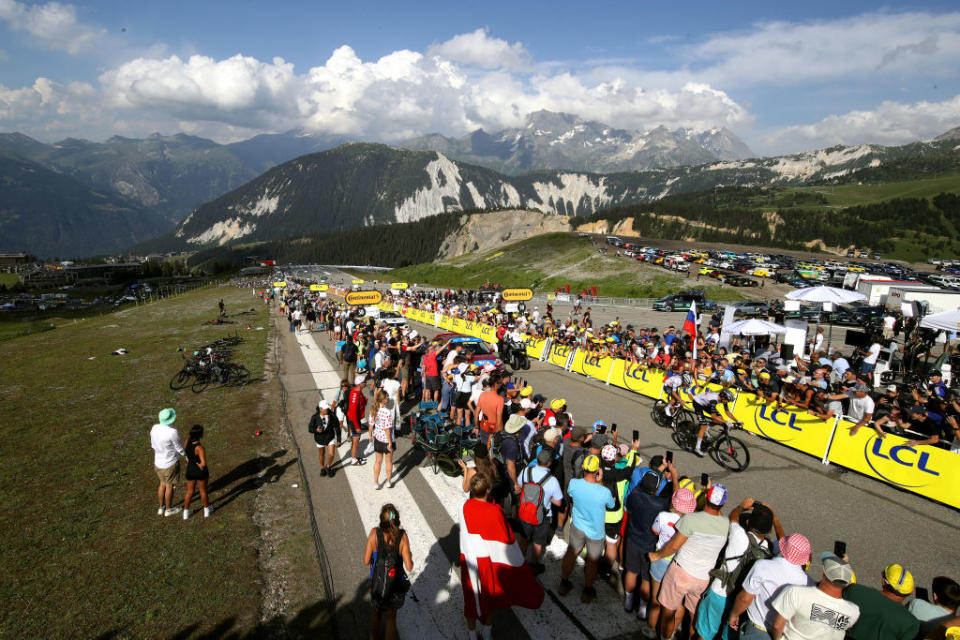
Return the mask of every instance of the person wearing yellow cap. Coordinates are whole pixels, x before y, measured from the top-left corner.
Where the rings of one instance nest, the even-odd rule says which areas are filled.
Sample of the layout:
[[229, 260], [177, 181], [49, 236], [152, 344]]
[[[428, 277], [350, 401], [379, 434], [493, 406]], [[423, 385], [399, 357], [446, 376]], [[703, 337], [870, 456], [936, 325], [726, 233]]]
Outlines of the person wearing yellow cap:
[[571, 527], [569, 534], [569, 545], [562, 562], [561, 581], [558, 593], [565, 597], [574, 587], [569, 578], [575, 566], [577, 557], [586, 546], [587, 556], [584, 569], [585, 579], [585, 586], [581, 595], [581, 602], [590, 603], [596, 598], [596, 591], [593, 586], [598, 570], [598, 562], [605, 549], [605, 522], [606, 510], [615, 507], [615, 499], [609, 489], [602, 484], [602, 472], [599, 456], [591, 454], [585, 456], [582, 463], [583, 478], [575, 478], [570, 481], [567, 492], [573, 503]]
[[918, 636], [921, 624], [903, 605], [904, 599], [914, 591], [914, 578], [906, 568], [899, 564], [889, 564], [883, 571], [881, 577], [882, 589], [878, 590], [861, 584], [852, 584], [843, 590], [843, 599], [857, 605], [860, 610], [860, 618], [847, 632], [846, 636], [852, 640], [910, 640]]

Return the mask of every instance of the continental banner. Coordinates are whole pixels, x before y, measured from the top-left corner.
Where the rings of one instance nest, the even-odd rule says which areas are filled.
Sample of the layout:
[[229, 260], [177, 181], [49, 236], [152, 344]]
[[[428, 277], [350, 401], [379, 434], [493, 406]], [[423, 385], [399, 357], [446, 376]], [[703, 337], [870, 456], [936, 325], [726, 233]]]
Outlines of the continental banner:
[[906, 446], [907, 439], [888, 433], [882, 440], [870, 427], [863, 427], [854, 435], [849, 435], [853, 423], [841, 420], [828, 455], [829, 461], [871, 477], [895, 487], [921, 495], [956, 508], [960, 508], [960, 468], [957, 464], [958, 454], [928, 445], [913, 447]]
[[548, 358], [548, 362], [557, 366], [565, 367], [568, 359], [575, 348], [566, 345], [554, 344], [551, 348]]
[[765, 438], [821, 459], [826, 453], [833, 430], [833, 421], [825, 421], [804, 411], [797, 411], [779, 407], [764, 401], [751, 393], [741, 393], [737, 399], [733, 413], [738, 420], [744, 423], [744, 429]]
[[382, 295], [379, 291], [373, 290], [368, 291], [353, 291], [346, 294], [345, 298], [346, 304], [359, 306], [368, 305], [375, 305], [382, 301]]
[[648, 369], [618, 358], [613, 364], [610, 377], [610, 383], [619, 387], [656, 399], [660, 397], [664, 377], [662, 372]]

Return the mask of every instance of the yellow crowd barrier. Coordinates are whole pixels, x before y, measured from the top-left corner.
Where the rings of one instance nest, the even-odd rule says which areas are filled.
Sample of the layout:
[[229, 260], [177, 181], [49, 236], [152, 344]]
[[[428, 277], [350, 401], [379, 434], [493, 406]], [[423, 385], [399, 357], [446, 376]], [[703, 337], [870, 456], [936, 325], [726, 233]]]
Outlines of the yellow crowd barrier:
[[960, 474], [958, 470], [958, 454], [932, 446], [909, 447], [905, 438], [890, 434], [881, 439], [870, 427], [863, 427], [854, 435], [849, 434], [852, 423], [841, 420], [839, 424], [828, 454], [829, 461], [899, 488], [960, 508]]
[[[841, 420], [824, 421], [803, 411], [777, 407], [749, 393], [740, 393], [733, 408], [734, 417], [743, 423], [745, 429], [763, 438], [855, 471], [890, 485], [960, 509], [960, 468], [958, 454], [934, 447], [908, 447], [904, 438], [890, 434], [881, 439], [867, 426], [850, 436], [851, 423]], [[652, 398], [660, 398], [664, 374], [628, 362], [561, 345], [552, 345], [545, 358], [547, 362], [563, 368], [570, 361], [570, 371]], [[408, 308], [405, 315], [412, 320], [477, 337], [491, 344], [496, 342], [495, 327], [442, 315], [436, 323], [434, 313]], [[680, 390], [684, 404], [689, 408], [693, 395], [706, 390], [719, 390], [721, 386], [711, 383]], [[531, 358], [544, 359], [546, 340], [529, 340], [526, 351]]]

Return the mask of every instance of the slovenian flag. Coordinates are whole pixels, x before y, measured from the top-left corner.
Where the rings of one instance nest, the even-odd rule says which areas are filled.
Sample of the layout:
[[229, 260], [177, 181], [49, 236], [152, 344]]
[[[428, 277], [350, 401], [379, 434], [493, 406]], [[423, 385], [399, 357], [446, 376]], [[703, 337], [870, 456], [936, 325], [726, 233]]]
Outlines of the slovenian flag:
[[544, 590], [525, 561], [510, 527], [505, 520], [500, 506], [476, 499], [468, 499], [462, 507], [459, 525], [461, 582], [463, 591], [465, 617], [483, 619], [494, 610], [516, 606], [538, 610], [544, 599]]
[[691, 305], [683, 325], [682, 330], [691, 336], [691, 348], [694, 360], [697, 358], [697, 322], [696, 303], [691, 301]]

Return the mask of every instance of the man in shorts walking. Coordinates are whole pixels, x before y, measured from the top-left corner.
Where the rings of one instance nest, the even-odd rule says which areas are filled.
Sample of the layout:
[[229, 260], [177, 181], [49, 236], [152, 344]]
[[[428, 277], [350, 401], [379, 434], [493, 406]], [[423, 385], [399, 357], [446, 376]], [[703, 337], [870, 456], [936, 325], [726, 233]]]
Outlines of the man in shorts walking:
[[159, 423], [153, 426], [150, 433], [151, 445], [155, 452], [155, 469], [159, 479], [158, 498], [158, 515], [168, 517], [181, 511], [181, 507], [171, 508], [175, 486], [181, 476], [180, 457], [186, 456], [181, 440], [177, 431], [172, 425], [176, 418], [176, 411], [171, 408], [165, 408], [158, 414]]
[[615, 503], [613, 495], [602, 483], [602, 474], [599, 457], [593, 454], [585, 456], [582, 464], [583, 478], [573, 479], [568, 486], [568, 494], [573, 502], [571, 528], [569, 534], [569, 546], [562, 561], [561, 582], [558, 592], [563, 597], [572, 590], [573, 585], [569, 578], [574, 568], [577, 557], [586, 546], [587, 554], [584, 571], [585, 575], [585, 586], [580, 600], [585, 603], [592, 602], [596, 595], [593, 584], [598, 572], [598, 562], [605, 549], [605, 522], [606, 510], [614, 507]]
[[661, 609], [659, 634], [661, 638], [671, 638], [676, 628], [676, 613], [682, 605], [693, 616], [697, 608], [701, 595], [708, 588], [710, 570], [716, 566], [717, 559], [727, 540], [729, 521], [720, 512], [728, 497], [725, 485], [715, 484], [708, 489], [704, 510], [681, 517], [676, 523], [674, 536], [662, 550], [648, 554], [651, 564], [673, 554], [674, 560], [664, 575], [658, 598]]

